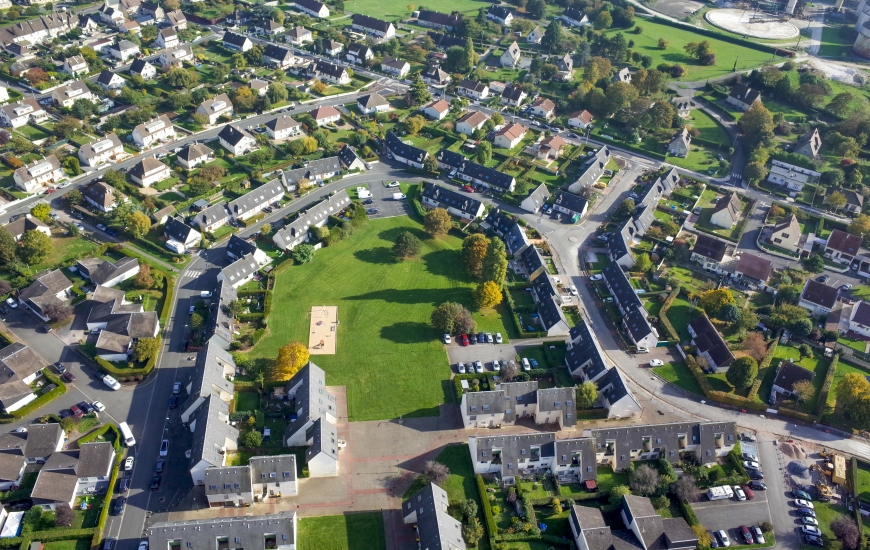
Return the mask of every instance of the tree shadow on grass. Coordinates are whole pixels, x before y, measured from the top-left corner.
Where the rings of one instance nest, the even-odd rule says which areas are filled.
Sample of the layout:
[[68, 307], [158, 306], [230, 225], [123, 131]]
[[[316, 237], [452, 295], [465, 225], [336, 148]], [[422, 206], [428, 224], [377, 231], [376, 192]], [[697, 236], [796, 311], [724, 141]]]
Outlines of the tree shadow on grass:
[[410, 344], [426, 342], [431, 342], [433, 339], [433, 330], [430, 325], [420, 322], [415, 322], [407, 321], [405, 322], [398, 322], [381, 328], [381, 338], [400, 344]]
[[354, 257], [361, 261], [373, 264], [379, 264], [383, 265], [396, 263], [395, 257], [390, 248], [384, 247], [378, 247], [364, 250], [359, 250], [354, 252]]
[[434, 289], [384, 289], [345, 298], [346, 300], [365, 301], [371, 300], [402, 304], [430, 304], [434, 307], [448, 301], [461, 303], [466, 306], [472, 302], [470, 290], [463, 288], [436, 288]]
[[463, 267], [459, 263], [460, 257], [456, 250], [445, 249], [429, 252], [421, 257], [425, 263], [427, 271], [431, 274], [455, 279], [463, 280], [465, 272]]
[[395, 242], [399, 234], [406, 232], [408, 232], [412, 234], [422, 241], [424, 241], [431, 238], [422, 228], [402, 226], [384, 230], [379, 233], [377, 237], [390, 242]]

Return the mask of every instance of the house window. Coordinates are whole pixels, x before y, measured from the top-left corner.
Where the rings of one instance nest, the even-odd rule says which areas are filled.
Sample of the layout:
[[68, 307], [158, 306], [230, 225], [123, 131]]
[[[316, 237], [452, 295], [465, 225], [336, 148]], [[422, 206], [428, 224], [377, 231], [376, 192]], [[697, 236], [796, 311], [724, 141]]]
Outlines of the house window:
[[789, 238], [790, 235], [788, 234], [784, 234], [783, 232], [782, 237], [785, 238]]
[[470, 415], [469, 420], [475, 421], [473, 420], [476, 420], [476, 416], [471, 416]]
[[573, 415], [572, 414], [568, 414], [567, 413], [566, 418], [569, 419], [573, 418]]
[[672, 456], [674, 456], [674, 451], [669, 451], [669, 455]]
[[239, 538], [235, 538], [235, 543], [239, 544], [240, 542], [241, 544], [241, 539]]
[[266, 474], [265, 473], [261, 473], [261, 475], [260, 473], [261, 479], [265, 479], [266, 478]]
[[481, 454], [482, 457], [486, 457], [487, 456], [487, 452], [485, 451], [484, 450]]
[[511, 411], [510, 409], [505, 409], [505, 414], [508, 415], [512, 412]]
[[587, 467], [587, 472], [591, 472], [592, 470], [592, 468], [588, 466]]
[[232, 487], [232, 485], [228, 483], [225, 483], [224, 486], [225, 489], [228, 489]]
[[476, 406], [472, 406], [471, 405], [470, 410], [473, 412], [477, 410], [477, 407]]
[[572, 405], [572, 401], [568, 400], [567, 402], [566, 400], [566, 407], [571, 407]]
[[270, 478], [274, 478], [276, 477], [276, 473], [275, 472], [271, 472], [269, 475]]
[[217, 490], [217, 485], [211, 485], [209, 486], [210, 490]]
[[283, 477], [290, 477], [291, 475], [292, 474], [288, 471], [284, 471], [283, 473]]
[[620, 455], [620, 459], [623, 460], [625, 460], [626, 456], [625, 458], [625, 455]]
[[238, 483], [234, 483], [234, 488], [238, 489], [239, 487], [240, 489], [240, 484]]
[[513, 466], [510, 462], [508, 465], [509, 470], [510, 469], [514, 468], [513, 467]]
[[489, 406], [482, 406], [482, 410], [484, 411], [488, 411], [489, 410]]
[[564, 461], [568, 458], [567, 457], [566, 455], [562, 455], [562, 461]]
[[517, 401], [522, 401], [522, 397], [524, 396], [520, 395], [516, 397]]
[[555, 402], [554, 405], [557, 408], [561, 407], [560, 406], [560, 402]]
[[526, 454], [526, 450], [525, 449], [521, 449], [521, 455], [525, 455]]
[[656, 441], [657, 444], [660, 444], [661, 442], [661, 438], [657, 438]]

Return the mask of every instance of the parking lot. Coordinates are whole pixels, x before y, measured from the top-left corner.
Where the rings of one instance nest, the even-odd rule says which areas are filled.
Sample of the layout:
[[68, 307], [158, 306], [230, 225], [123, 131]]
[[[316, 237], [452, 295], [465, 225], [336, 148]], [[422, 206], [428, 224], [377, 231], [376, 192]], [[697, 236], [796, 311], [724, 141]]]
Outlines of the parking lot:
[[376, 214], [369, 214], [369, 219], [386, 218], [412, 214], [412, 208], [408, 199], [394, 200], [393, 194], [401, 191], [399, 188], [390, 188], [385, 185], [391, 182], [378, 183], [374, 182], [369, 185], [369, 189], [372, 193], [371, 204], [364, 204], [367, 210], [375, 207], [378, 211]]
[[692, 508], [701, 524], [710, 530], [715, 531], [721, 529], [725, 531], [735, 544], [742, 544], [742, 538], [737, 528], [742, 525], [750, 526], [770, 521], [770, 512], [768, 502], [767, 491], [754, 491], [755, 496], [754, 500], [739, 501], [735, 498], [725, 500], [709, 501], [705, 495], [700, 502], [692, 503]]

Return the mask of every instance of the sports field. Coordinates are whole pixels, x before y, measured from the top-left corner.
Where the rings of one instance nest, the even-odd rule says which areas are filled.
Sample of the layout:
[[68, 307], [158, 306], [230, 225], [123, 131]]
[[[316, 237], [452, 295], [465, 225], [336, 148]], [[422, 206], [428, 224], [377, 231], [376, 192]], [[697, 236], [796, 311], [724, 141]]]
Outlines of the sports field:
[[[312, 306], [337, 306], [340, 321], [336, 355], [313, 355], [312, 360], [327, 372], [327, 385], [346, 385], [349, 417], [353, 421], [438, 415], [438, 405], [454, 393], [447, 358], [438, 334], [430, 327], [429, 318], [436, 306], [448, 300], [469, 305], [475, 283], [468, 279], [459, 264], [460, 238], [452, 235], [431, 240], [423, 231], [420, 224], [405, 216], [371, 221], [344, 241], [317, 251], [311, 263], [289, 267], [277, 276], [272, 311], [268, 320], [271, 332], [251, 352], [253, 356], [274, 358], [279, 348], [292, 340], [308, 343], [309, 313]], [[400, 262], [393, 260], [391, 248], [397, 235], [406, 230], [415, 233], [424, 244], [419, 258]], [[504, 326], [513, 327], [506, 307], [502, 306], [486, 315], [474, 314], [479, 330], [513, 336]]]

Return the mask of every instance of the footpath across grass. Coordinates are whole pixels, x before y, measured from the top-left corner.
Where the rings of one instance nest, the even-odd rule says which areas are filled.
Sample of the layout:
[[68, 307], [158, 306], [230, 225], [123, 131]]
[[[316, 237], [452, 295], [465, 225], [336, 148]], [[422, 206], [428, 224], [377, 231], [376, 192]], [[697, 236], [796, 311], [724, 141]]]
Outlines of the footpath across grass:
[[[434, 239], [424, 233], [420, 224], [406, 216], [371, 221], [344, 241], [317, 251], [311, 263], [291, 266], [276, 276], [272, 311], [268, 319], [269, 333], [251, 352], [254, 358], [275, 359], [280, 347], [296, 339], [308, 345], [309, 313], [312, 305], [338, 306], [337, 355], [312, 355], [311, 360], [327, 372], [327, 385], [345, 385], [347, 389], [349, 420], [360, 421], [404, 417], [437, 416], [439, 404], [451, 401], [454, 393], [448, 362], [439, 336], [430, 324], [431, 313], [441, 303], [450, 301], [470, 305], [476, 282], [467, 277], [460, 265], [461, 238], [452, 234]], [[506, 307], [474, 315], [478, 330], [512, 336], [513, 325]], [[397, 235], [408, 230], [422, 239], [422, 249], [418, 258], [399, 262], [394, 260], [391, 250]]]
[[383, 550], [386, 546], [383, 517], [380, 512], [365, 512], [363, 513], [348, 513], [336, 516], [312, 517], [299, 519], [298, 530], [298, 550]]

